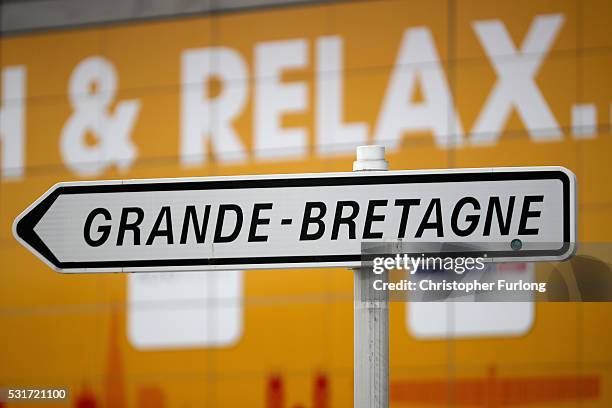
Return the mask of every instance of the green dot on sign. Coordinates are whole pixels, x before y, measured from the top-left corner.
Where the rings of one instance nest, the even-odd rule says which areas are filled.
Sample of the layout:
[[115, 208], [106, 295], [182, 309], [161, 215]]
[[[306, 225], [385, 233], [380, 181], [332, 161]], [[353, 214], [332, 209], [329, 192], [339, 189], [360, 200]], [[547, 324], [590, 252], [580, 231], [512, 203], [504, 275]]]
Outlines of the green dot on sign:
[[511, 242], [511, 248], [514, 250], [520, 250], [522, 247], [522, 241], [519, 239], [513, 239]]

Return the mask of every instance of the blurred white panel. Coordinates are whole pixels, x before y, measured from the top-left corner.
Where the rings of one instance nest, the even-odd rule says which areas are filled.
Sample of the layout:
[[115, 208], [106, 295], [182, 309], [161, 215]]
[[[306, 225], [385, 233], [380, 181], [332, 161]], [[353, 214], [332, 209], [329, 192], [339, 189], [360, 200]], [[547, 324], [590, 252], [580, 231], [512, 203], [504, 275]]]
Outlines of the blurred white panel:
[[217, 347], [226, 347], [234, 344], [240, 339], [243, 329], [243, 280], [242, 271], [223, 271], [219, 272], [191, 272], [136, 274], [128, 274], [128, 317], [127, 321], [129, 341], [135, 348], [146, 350]]
[[[523, 335], [529, 332], [533, 324], [535, 316], [534, 302], [411, 302], [406, 304], [407, 309], [406, 318], [407, 328], [413, 336], [423, 339], [488, 337], [514, 337]], [[511, 282], [513, 278], [530, 282], [534, 281], [534, 267], [532, 263], [520, 263], [518, 264], [502, 264], [504, 278]]]

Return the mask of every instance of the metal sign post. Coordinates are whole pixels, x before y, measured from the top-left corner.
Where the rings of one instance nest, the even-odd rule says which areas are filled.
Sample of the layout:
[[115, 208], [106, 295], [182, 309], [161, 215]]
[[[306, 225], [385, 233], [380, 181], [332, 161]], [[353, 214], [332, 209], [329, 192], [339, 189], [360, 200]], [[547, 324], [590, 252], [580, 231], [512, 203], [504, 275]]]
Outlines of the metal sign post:
[[[388, 296], [386, 291], [371, 291], [373, 279], [387, 280], [387, 273], [380, 275], [374, 275], [369, 267], [359, 267], [353, 269], [354, 273], [354, 408], [387, 408], [389, 403], [389, 319]], [[353, 165], [353, 171], [358, 172], [387, 171], [388, 167], [385, 157], [385, 148], [381, 146], [359, 146], [357, 150], [357, 159]]]

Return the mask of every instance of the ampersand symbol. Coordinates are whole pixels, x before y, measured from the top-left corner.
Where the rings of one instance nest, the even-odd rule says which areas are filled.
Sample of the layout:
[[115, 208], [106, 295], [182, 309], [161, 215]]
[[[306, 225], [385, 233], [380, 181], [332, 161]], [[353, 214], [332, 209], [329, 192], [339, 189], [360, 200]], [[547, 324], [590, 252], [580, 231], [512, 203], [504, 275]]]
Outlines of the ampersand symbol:
[[[64, 161], [70, 169], [82, 176], [96, 176], [113, 164], [123, 171], [128, 169], [137, 156], [137, 150], [130, 137], [133, 125], [140, 108], [140, 102], [136, 100], [119, 101], [113, 113], [108, 110], [116, 95], [117, 77], [114, 67], [107, 59], [100, 57], [89, 57], [78, 65], [71, 76], [69, 86], [69, 99], [74, 112], [64, 126], [61, 138], [61, 153]], [[93, 145], [88, 144], [85, 137], [88, 132], [96, 137], [97, 143]]]

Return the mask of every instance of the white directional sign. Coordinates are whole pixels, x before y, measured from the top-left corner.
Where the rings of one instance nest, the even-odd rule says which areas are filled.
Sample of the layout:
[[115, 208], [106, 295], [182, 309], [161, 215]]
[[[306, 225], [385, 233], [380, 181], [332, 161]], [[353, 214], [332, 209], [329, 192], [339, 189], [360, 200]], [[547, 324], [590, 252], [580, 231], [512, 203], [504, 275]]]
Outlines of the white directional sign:
[[[66, 272], [185, 270], [326, 267], [360, 266], [362, 241], [497, 243], [491, 257], [519, 260], [554, 260], [567, 258], [573, 253], [576, 233], [575, 175], [566, 169], [558, 167], [535, 167], [352, 173], [334, 173], [231, 177], [58, 183], [18, 216], [13, 225], [14, 235], [25, 246], [56, 270]], [[521, 250], [511, 249], [511, 240], [521, 240]]]

